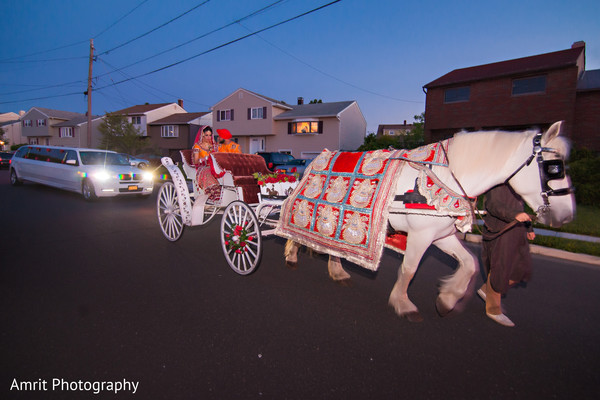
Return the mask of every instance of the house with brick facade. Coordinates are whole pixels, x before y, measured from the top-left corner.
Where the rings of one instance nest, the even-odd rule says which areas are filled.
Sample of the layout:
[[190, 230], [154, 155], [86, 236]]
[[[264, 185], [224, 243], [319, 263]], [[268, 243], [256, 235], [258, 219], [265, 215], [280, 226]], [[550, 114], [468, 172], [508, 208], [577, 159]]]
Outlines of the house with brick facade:
[[325, 148], [332, 150], [356, 150], [364, 141], [366, 130], [366, 121], [356, 101], [346, 101], [310, 104], [304, 104], [302, 97], [298, 98], [298, 103], [293, 105], [240, 88], [213, 106], [213, 127], [215, 131], [222, 128], [228, 129], [245, 153], [254, 153], [259, 151], [288, 153], [297, 158], [313, 158]]
[[585, 71], [585, 42], [575, 42], [570, 49], [489, 64], [453, 70], [423, 86], [426, 96], [425, 123], [425, 141], [429, 143], [447, 138], [461, 130], [467, 131], [500, 129], [507, 130], [521, 130], [535, 127], [544, 130], [558, 120], [566, 121], [566, 131], [576, 146], [587, 146], [600, 152], [600, 85], [595, 71]]

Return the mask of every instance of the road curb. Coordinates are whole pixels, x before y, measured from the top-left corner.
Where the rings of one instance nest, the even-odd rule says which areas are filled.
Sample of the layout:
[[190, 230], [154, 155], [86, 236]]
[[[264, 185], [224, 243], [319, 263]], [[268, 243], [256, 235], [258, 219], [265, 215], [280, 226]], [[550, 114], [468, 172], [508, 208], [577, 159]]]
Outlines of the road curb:
[[[574, 253], [562, 250], [542, 246], [530, 244], [530, 252], [533, 254], [537, 254], [579, 262], [593, 265], [600, 266], [600, 257], [593, 256], [588, 254]], [[482, 239], [480, 235], [465, 233], [463, 240], [473, 243], [481, 243]]]

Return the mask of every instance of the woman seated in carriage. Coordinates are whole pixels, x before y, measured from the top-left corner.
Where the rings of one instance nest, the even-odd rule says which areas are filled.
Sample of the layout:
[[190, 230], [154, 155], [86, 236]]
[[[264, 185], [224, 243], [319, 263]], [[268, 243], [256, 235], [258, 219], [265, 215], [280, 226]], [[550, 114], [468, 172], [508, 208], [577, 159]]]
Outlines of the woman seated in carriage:
[[196, 169], [196, 179], [198, 187], [208, 195], [212, 197], [220, 192], [220, 187], [219, 183], [212, 173], [210, 165], [208, 163], [208, 157], [211, 153], [216, 152], [218, 148], [213, 138], [213, 132], [211, 127], [207, 125], [200, 128], [196, 137], [195, 142], [192, 148], [192, 161]]

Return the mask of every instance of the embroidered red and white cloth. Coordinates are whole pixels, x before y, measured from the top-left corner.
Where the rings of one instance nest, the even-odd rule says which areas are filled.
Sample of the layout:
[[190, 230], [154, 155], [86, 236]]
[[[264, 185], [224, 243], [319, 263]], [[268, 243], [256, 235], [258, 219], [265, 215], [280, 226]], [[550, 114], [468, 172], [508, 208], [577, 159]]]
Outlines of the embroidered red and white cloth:
[[400, 151], [379, 150], [366, 152], [331, 152], [325, 149], [311, 164], [299, 185], [283, 205], [275, 234], [290, 239], [319, 251], [346, 259], [370, 270], [377, 270], [385, 241], [386, 227], [389, 206], [394, 197], [395, 187], [404, 162], [396, 158]]

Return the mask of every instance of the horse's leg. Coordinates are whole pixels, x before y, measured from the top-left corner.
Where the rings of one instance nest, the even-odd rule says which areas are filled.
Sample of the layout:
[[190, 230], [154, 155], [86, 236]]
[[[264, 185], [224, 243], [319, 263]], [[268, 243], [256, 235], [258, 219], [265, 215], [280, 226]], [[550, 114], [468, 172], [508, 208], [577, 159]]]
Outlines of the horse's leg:
[[433, 242], [434, 245], [457, 260], [459, 264], [455, 272], [450, 276], [443, 279], [438, 297], [436, 301], [436, 308], [441, 316], [445, 316], [454, 309], [459, 301], [464, 297], [468, 290], [471, 282], [479, 268], [478, 261], [469, 250], [464, 247], [456, 235], [451, 235]]
[[329, 276], [337, 283], [339, 283], [345, 286], [349, 284], [351, 276], [343, 269], [340, 258], [335, 256], [330, 255], [328, 262], [328, 268]]
[[404, 255], [403, 261], [398, 273], [398, 278], [391, 292], [388, 303], [394, 308], [396, 313], [401, 317], [405, 317], [412, 322], [421, 322], [423, 319], [416, 306], [410, 300], [407, 293], [408, 287], [414, 276], [419, 265], [420, 260], [432, 241], [428, 240], [423, 240], [425, 235], [419, 235], [419, 232], [410, 232], [407, 238], [407, 249]]
[[300, 246], [301, 245], [289, 239], [288, 239], [284, 248], [284, 254], [286, 262], [286, 266], [293, 269], [297, 269], [298, 257], [297, 257]]

